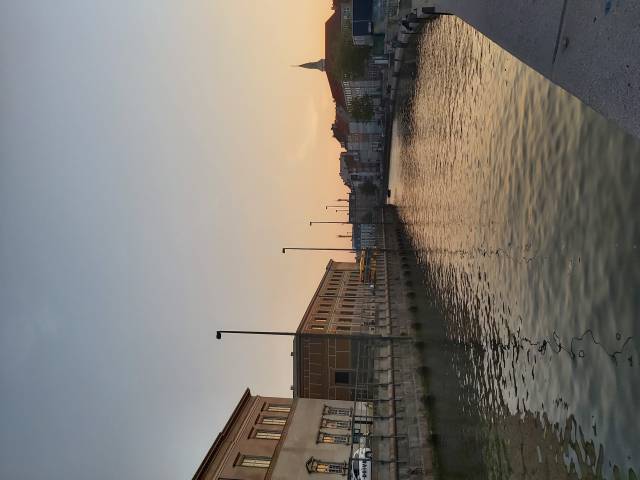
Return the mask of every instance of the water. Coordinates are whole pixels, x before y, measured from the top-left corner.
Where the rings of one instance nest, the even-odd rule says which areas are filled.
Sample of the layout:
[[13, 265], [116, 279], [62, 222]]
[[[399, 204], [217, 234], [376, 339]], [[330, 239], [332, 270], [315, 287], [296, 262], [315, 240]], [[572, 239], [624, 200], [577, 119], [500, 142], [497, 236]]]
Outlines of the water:
[[419, 44], [416, 83], [404, 81], [407, 98], [401, 99], [395, 121], [390, 174], [391, 203], [396, 204], [414, 243], [439, 320], [426, 318], [427, 363], [431, 362], [429, 388], [435, 399], [433, 425], [439, 437], [440, 468], [445, 478], [634, 478], [640, 470], [640, 360], [638, 342], [640, 318], [640, 143], [457, 19], [443, 18], [427, 26]]

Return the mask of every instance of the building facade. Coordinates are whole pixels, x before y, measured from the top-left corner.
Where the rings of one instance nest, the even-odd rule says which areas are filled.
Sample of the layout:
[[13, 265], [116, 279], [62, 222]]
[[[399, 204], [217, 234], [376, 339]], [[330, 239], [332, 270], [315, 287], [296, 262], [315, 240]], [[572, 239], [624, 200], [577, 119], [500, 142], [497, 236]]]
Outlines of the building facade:
[[[296, 334], [293, 351], [294, 375], [293, 391], [296, 398], [323, 398], [341, 400], [367, 400], [372, 398], [371, 385], [373, 340], [378, 333], [378, 323], [383, 313], [382, 298], [367, 284], [361, 282], [359, 265], [354, 262], [335, 262], [330, 260], [322, 279], [301, 321]], [[383, 268], [379, 279], [383, 282], [385, 273]]]
[[253, 396], [247, 388], [227, 423], [214, 442], [195, 474], [192, 480], [299, 480], [315, 474], [322, 474], [322, 478], [331, 479], [345, 478], [349, 469], [353, 455], [365, 443], [370, 431], [372, 406], [366, 403], [329, 400], [297, 399]]

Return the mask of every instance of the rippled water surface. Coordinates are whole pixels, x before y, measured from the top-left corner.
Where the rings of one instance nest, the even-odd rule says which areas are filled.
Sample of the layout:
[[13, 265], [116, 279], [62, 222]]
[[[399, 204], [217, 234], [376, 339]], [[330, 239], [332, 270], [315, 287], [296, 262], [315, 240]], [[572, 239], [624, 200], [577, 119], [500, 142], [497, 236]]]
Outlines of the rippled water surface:
[[[457, 19], [446, 18], [427, 25], [419, 46], [416, 82], [401, 101], [395, 118], [390, 177], [391, 202], [398, 206], [425, 271], [425, 283], [435, 297], [446, 341], [447, 366], [431, 370], [430, 390], [435, 398], [435, 426], [440, 439], [442, 472], [450, 478], [636, 478], [640, 464], [640, 362], [637, 339], [640, 321], [640, 143]], [[439, 407], [439, 384], [447, 392]]]

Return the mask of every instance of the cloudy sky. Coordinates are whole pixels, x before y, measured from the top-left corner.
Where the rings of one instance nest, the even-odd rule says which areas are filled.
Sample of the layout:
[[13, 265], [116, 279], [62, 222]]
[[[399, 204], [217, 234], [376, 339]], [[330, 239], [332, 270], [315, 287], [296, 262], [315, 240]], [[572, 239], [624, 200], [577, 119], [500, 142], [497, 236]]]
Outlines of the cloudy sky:
[[330, 257], [323, 254], [280, 254], [283, 245], [346, 245], [337, 228], [309, 229], [308, 220], [341, 216], [325, 212], [324, 205], [345, 194], [338, 176], [338, 144], [330, 136], [333, 107], [324, 74], [288, 67], [323, 56], [323, 21], [330, 15], [329, 0], [232, 1], [114, 0], [2, 0], [0, 7], [0, 479], [189, 479], [247, 385], [255, 394], [291, 396], [291, 340], [247, 337], [215, 341], [215, 329], [225, 328], [295, 329]]

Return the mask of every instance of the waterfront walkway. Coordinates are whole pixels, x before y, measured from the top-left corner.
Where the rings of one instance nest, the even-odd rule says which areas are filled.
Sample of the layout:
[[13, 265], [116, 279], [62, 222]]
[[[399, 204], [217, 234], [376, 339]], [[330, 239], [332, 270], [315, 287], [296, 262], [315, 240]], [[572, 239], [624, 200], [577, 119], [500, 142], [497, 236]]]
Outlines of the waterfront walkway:
[[435, 7], [436, 11], [453, 13], [531, 67], [634, 135], [640, 138], [640, 45], [640, 2], [631, 0], [413, 0], [412, 9], [421, 14], [423, 7]]

